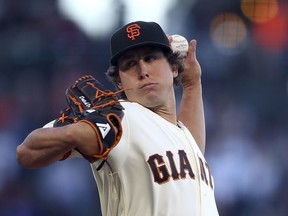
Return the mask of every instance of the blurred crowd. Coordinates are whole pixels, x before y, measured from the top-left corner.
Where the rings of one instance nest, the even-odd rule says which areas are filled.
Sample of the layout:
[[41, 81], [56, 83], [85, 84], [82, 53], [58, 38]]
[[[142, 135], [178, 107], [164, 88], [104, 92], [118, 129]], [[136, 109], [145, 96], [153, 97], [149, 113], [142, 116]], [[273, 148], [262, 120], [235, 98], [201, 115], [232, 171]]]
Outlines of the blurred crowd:
[[[0, 216], [76, 216], [81, 215], [90, 216], [101, 215], [97, 190], [88, 162], [79, 158], [58, 163], [49, 167], [37, 170], [30, 170], [20, 167], [15, 160], [15, 150], [29, 132], [45, 124], [58, 116], [61, 109], [66, 106], [64, 93], [66, 88], [80, 76], [87, 74], [92, 74], [107, 87], [114, 88], [103, 75], [109, 64], [109, 35], [104, 39], [91, 39], [78, 29], [76, 25], [62, 16], [56, 6], [56, 0], [45, 1], [33, 0], [22, 1], [10, 0], [0, 0], [0, 178]], [[196, 38], [198, 42], [197, 55], [202, 67], [203, 74], [202, 78], [207, 130], [207, 145], [206, 156], [214, 177], [216, 198], [221, 216], [288, 216], [288, 156], [288, 41], [281, 51], [275, 52], [265, 50], [248, 36], [245, 47], [241, 52], [234, 54], [226, 54], [218, 50], [213, 44], [209, 34], [211, 18], [218, 12], [226, 10], [234, 10], [239, 1], [220, 1], [216, 6], [213, 0], [197, 1], [184, 15], [181, 25], [171, 21], [177, 30], [182, 32], [189, 39]], [[177, 97], [181, 95], [181, 89], [177, 89]], [[177, 6], [178, 14], [182, 7]], [[173, 31], [173, 26], [168, 30]]]

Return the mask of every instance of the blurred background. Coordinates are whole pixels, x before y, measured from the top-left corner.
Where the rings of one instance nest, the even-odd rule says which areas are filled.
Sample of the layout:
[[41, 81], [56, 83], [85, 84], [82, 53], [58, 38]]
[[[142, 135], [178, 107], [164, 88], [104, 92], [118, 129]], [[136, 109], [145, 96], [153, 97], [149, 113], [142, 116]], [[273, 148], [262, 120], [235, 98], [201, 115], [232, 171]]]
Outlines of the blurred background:
[[[49, 167], [37, 170], [24, 169], [17, 164], [15, 158], [16, 147], [21, 143], [28, 133], [57, 117], [61, 109], [66, 106], [64, 94], [66, 88], [80, 76], [87, 74], [92, 74], [108, 87], [114, 88], [106, 79], [104, 73], [108, 67], [110, 54], [109, 45], [110, 35], [122, 25], [134, 20], [157, 21], [168, 34], [181, 34], [190, 40], [194, 38], [198, 40], [197, 55], [202, 67], [204, 96], [207, 130], [207, 146], [206, 157], [214, 176], [218, 208], [221, 216], [288, 216], [288, 155], [288, 32], [288, 2], [284, 0], [147, 0], [143, 1], [127, 0], [52, 0], [48, 1], [38, 0], [0, 0], [0, 191], [0, 216], [76, 216], [81, 215], [90, 216], [101, 215], [97, 190], [88, 162], [80, 159], [75, 159], [57, 163]], [[177, 89], [177, 98], [179, 102], [182, 89]]]

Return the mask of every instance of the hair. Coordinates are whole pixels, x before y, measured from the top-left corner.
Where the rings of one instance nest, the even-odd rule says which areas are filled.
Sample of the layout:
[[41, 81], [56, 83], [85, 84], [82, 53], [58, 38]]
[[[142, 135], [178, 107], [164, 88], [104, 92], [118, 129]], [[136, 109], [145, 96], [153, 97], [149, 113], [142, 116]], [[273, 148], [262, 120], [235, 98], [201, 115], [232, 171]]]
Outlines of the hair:
[[[178, 70], [178, 76], [174, 78], [174, 79], [173, 83], [175, 87], [177, 87], [181, 85], [182, 75], [183, 77], [184, 68], [183, 57], [180, 56], [180, 53], [174, 53], [167, 51], [163, 51], [164, 55], [166, 58], [168, 62], [172, 67], [176, 67]], [[118, 83], [120, 82], [119, 72], [119, 68], [118, 65], [112, 66], [111, 64], [105, 74], [108, 78], [108, 80], [112, 82], [115, 86], [117, 90], [121, 90], [120, 89], [117, 84]], [[127, 97], [124, 91], [123, 91], [119, 93], [119, 98], [123, 99], [127, 99]]]

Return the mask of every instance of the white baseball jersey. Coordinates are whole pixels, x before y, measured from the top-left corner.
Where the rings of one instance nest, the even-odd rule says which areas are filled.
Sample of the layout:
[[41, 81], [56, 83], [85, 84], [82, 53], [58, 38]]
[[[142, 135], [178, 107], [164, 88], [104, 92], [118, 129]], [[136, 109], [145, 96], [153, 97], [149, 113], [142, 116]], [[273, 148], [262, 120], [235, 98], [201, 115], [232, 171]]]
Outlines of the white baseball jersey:
[[148, 109], [136, 103], [126, 102], [121, 102], [124, 108], [125, 113], [122, 122], [123, 130], [123, 134], [120, 141], [116, 147], [110, 152], [110, 156], [102, 168], [98, 171], [95, 169], [99, 166], [100, 161], [91, 164], [98, 188], [101, 202], [102, 213], [106, 216], [217, 216], [218, 214], [214, 196], [214, 182], [209, 167], [195, 141], [188, 129], [181, 123], [177, 126], [172, 124]]

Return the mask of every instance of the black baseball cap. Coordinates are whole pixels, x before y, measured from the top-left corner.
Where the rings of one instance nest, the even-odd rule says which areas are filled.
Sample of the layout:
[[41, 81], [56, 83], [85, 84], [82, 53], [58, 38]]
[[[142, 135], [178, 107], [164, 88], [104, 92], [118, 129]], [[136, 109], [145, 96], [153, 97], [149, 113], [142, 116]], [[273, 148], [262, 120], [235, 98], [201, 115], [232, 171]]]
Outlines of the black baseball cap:
[[118, 60], [122, 54], [128, 50], [134, 48], [141, 46], [146, 45], [156, 46], [168, 51], [172, 51], [170, 47], [169, 41], [166, 35], [160, 25], [154, 22], [135, 21], [127, 24], [119, 29], [112, 35], [111, 40], [111, 57], [110, 61], [111, 65], [116, 65]]

